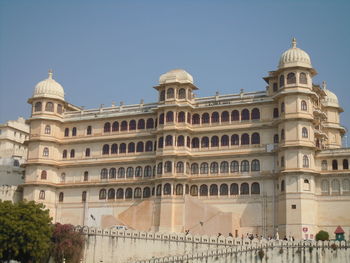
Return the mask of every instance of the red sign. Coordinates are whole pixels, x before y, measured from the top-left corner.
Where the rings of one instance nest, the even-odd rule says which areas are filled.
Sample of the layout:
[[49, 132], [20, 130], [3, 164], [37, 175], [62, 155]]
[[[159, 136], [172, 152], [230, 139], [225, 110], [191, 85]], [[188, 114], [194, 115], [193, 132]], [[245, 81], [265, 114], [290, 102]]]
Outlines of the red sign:
[[302, 230], [304, 233], [308, 232], [308, 228], [307, 227], [303, 227]]

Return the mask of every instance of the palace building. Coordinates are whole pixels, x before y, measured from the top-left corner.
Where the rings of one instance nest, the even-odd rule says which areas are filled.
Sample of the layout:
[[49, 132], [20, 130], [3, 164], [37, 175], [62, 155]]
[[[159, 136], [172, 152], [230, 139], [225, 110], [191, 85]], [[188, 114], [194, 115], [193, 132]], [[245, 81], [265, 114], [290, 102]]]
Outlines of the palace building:
[[58, 222], [101, 227], [124, 225], [130, 228], [145, 231], [183, 232], [188, 231], [193, 234], [226, 235], [240, 236], [249, 233], [272, 236], [278, 231], [280, 237], [311, 238], [321, 229], [331, 232], [340, 224], [349, 235], [350, 225], [350, 172], [349, 168], [350, 148], [342, 148], [342, 137], [347, 130], [340, 124], [339, 114], [343, 111], [338, 102], [337, 96], [326, 87], [313, 84], [313, 77], [317, 74], [307, 53], [298, 47], [294, 38], [292, 46], [281, 55], [277, 69], [269, 72], [264, 79], [268, 86], [262, 91], [223, 95], [208, 97], [194, 96], [198, 89], [195, 85], [192, 76], [184, 70], [178, 69], [172, 70], [160, 76], [159, 83], [155, 88], [158, 93], [157, 102], [132, 105], [115, 105], [93, 109], [85, 109], [75, 106], [65, 100], [63, 87], [54, 80], [50, 71], [48, 78], [36, 84], [33, 96], [27, 101], [33, 106], [29, 121], [30, 129], [24, 188], [24, 198], [44, 203], [50, 210], [54, 221]]

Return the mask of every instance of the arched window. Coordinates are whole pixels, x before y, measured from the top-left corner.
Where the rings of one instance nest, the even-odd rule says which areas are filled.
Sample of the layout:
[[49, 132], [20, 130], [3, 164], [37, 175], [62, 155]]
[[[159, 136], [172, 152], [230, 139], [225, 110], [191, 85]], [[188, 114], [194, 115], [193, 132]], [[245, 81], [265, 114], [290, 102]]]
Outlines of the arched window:
[[198, 187], [196, 185], [192, 185], [190, 189], [190, 195], [193, 196], [198, 196]]
[[233, 134], [231, 137], [231, 145], [239, 145], [239, 136], [237, 134]]
[[187, 123], [191, 124], [191, 113], [188, 112], [187, 115]]
[[183, 172], [184, 174], [184, 166], [183, 162], [179, 161], [178, 163], [177, 161], [176, 169], [176, 173], [182, 174]]
[[139, 152], [143, 152], [144, 150], [144, 146], [143, 142], [139, 142], [137, 143], [137, 147], [136, 151]]
[[126, 153], [126, 144], [125, 143], [121, 143], [119, 147], [119, 153]]
[[241, 135], [241, 145], [249, 145], [249, 135], [246, 133], [245, 133]]
[[281, 89], [284, 85], [284, 81], [285, 83], [284, 79], [284, 75], [281, 75], [279, 79], [279, 86]]
[[332, 163], [332, 170], [338, 170], [338, 164], [337, 160], [333, 160]]
[[19, 167], [20, 165], [19, 161], [15, 159], [13, 163], [14, 166]]
[[185, 112], [182, 111], [178, 113], [178, 122], [180, 123], [185, 122]]
[[104, 132], [110, 132], [111, 126], [109, 122], [108, 122], [104, 124]]
[[296, 78], [295, 73], [289, 73], [287, 76], [287, 84], [295, 84], [296, 82]]
[[116, 168], [110, 168], [109, 173], [109, 179], [115, 179], [116, 177]]
[[45, 200], [45, 191], [44, 190], [40, 190], [39, 195], [39, 199], [41, 200]]
[[243, 195], [249, 195], [249, 187], [248, 183], [242, 183], [240, 187], [240, 194]]
[[212, 184], [211, 186], [210, 184], [210, 196], [217, 196], [218, 194], [218, 186], [216, 184]]
[[254, 120], [259, 120], [260, 118], [260, 110], [258, 108], [254, 108], [251, 113], [251, 119]]
[[165, 99], [165, 90], [162, 90], [160, 93], [160, 101], [164, 101]]
[[219, 113], [217, 112], [213, 112], [211, 116], [211, 123], [218, 123], [219, 121]]
[[172, 88], [168, 88], [167, 91], [167, 99], [171, 99], [174, 98], [174, 89]]
[[232, 161], [230, 165], [230, 172], [233, 173], [238, 173], [239, 171], [239, 163], [236, 161]]
[[229, 171], [229, 165], [227, 161], [222, 161], [220, 165], [220, 173], [228, 173]]
[[145, 187], [143, 190], [143, 198], [149, 198], [151, 195], [151, 191], [149, 187]]
[[103, 179], [107, 179], [108, 175], [108, 170], [106, 168], [102, 168], [104, 169], [101, 169], [100, 178]]
[[52, 112], [54, 111], [54, 104], [51, 102], [47, 102], [45, 107], [45, 111]]
[[277, 83], [273, 83], [273, 92], [277, 92], [278, 88], [278, 87]]
[[191, 174], [198, 174], [199, 172], [199, 168], [197, 163], [193, 163], [192, 165], [191, 163]]
[[105, 200], [106, 198], [106, 190], [105, 189], [101, 189], [99, 193], [99, 199], [101, 200]]
[[73, 148], [70, 152], [70, 158], [75, 158], [75, 151]]
[[168, 183], [167, 182], [164, 186], [163, 190], [163, 194], [166, 195], [170, 195], [171, 193], [171, 185]]
[[254, 171], [260, 171], [260, 164], [259, 160], [255, 159], [254, 159], [251, 164], [251, 170]]
[[172, 162], [170, 161], [166, 161], [164, 165], [164, 172], [167, 173], [171, 173], [172, 171]]
[[132, 197], [132, 189], [131, 188], [127, 188], [125, 191], [125, 198], [127, 199], [131, 199]]
[[279, 117], [279, 113], [278, 108], [274, 108], [273, 113], [273, 118], [278, 118]]
[[328, 170], [328, 165], [326, 160], [322, 160], [321, 165], [321, 170]]
[[239, 111], [237, 110], [233, 110], [231, 114], [231, 121], [239, 121]]
[[63, 159], [67, 158], [67, 150], [63, 150], [62, 158], [65, 158]]
[[160, 175], [162, 174], [163, 165], [161, 161], [159, 164], [158, 162], [157, 169], [157, 174]]
[[229, 113], [226, 111], [225, 111], [221, 113], [221, 122], [228, 122], [229, 120]]
[[152, 170], [151, 166], [146, 166], [144, 170], [144, 177], [151, 177], [152, 175]]
[[282, 192], [285, 191], [285, 182], [283, 179], [281, 182], [281, 190]]
[[164, 124], [164, 113], [161, 113], [159, 116], [159, 124], [162, 125]]
[[84, 191], [82, 193], [82, 202], [86, 202], [87, 197], [87, 193], [88, 192]]
[[218, 147], [219, 145], [219, 140], [218, 136], [214, 136], [212, 137], [211, 138], [211, 147]]
[[77, 134], [77, 128], [75, 127], [73, 127], [72, 132], [72, 136], [76, 136]]
[[234, 183], [233, 182], [230, 186], [230, 195], [238, 195], [239, 193], [239, 191], [238, 184]]
[[166, 121], [169, 122], [173, 122], [174, 120], [174, 115], [172, 111], [168, 111], [166, 114]]
[[210, 122], [210, 118], [208, 113], [203, 113], [202, 116], [202, 124], [209, 124]]
[[229, 146], [229, 137], [227, 135], [223, 135], [221, 138], [221, 146]]
[[171, 135], [167, 135], [165, 139], [165, 146], [172, 146], [173, 144], [173, 136]]
[[128, 167], [126, 171], [126, 178], [133, 178], [134, 174], [134, 168], [132, 167]]
[[63, 110], [62, 106], [63, 105], [59, 104], [57, 106], [57, 112], [58, 114], [62, 114]]
[[58, 202], [62, 203], [63, 201], [64, 196], [63, 192], [59, 192], [61, 193], [58, 195]]
[[112, 188], [108, 190], [108, 199], [110, 199], [108, 200], [115, 199], [115, 190]]
[[207, 137], [203, 137], [201, 140], [201, 148], [208, 148], [209, 146], [209, 138]]
[[279, 143], [279, 139], [278, 134], [275, 134], [273, 139], [274, 143]]
[[349, 179], [344, 179], [342, 182], [342, 188], [344, 193], [348, 193], [350, 190], [350, 183]]
[[44, 169], [41, 173], [41, 178], [42, 180], [46, 180], [47, 178], [47, 171], [45, 170]]
[[259, 133], [253, 133], [251, 139], [251, 143], [254, 144], [260, 144], [260, 137]]
[[228, 185], [226, 184], [221, 184], [220, 187], [220, 195], [223, 196], [228, 195]]
[[45, 133], [46, 134], [50, 134], [51, 133], [51, 129], [50, 125], [46, 125], [45, 128], [44, 134]]
[[302, 100], [301, 103], [301, 110], [303, 111], [307, 111], [307, 104], [305, 100]]
[[125, 168], [124, 167], [120, 167], [118, 170], [118, 178], [125, 178]]
[[200, 168], [200, 174], [208, 174], [208, 163], [204, 162], [205, 163], [201, 163]]
[[84, 174], [83, 181], [88, 181], [89, 176], [88, 171], [85, 171]]
[[119, 123], [120, 122], [117, 121], [113, 122], [112, 127], [112, 132], [116, 132], [119, 131]]
[[251, 194], [260, 194], [260, 187], [259, 183], [255, 182], [251, 185]]
[[152, 141], [147, 141], [146, 144], [145, 150], [146, 152], [150, 152], [153, 151], [153, 145]]
[[303, 127], [302, 130], [302, 138], [308, 138], [308, 131], [306, 127]]
[[299, 79], [299, 83], [302, 84], [307, 84], [307, 75], [306, 74], [302, 72], [301, 74], [300, 72]]
[[184, 146], [184, 136], [181, 135], [177, 137], [177, 146], [181, 147]]
[[109, 146], [110, 145], [107, 144], [103, 145], [102, 154], [104, 155], [108, 155], [109, 153]]
[[308, 156], [304, 155], [303, 158], [303, 168], [309, 168], [309, 160]]
[[281, 140], [284, 141], [285, 139], [285, 132], [283, 128], [281, 131]]
[[204, 184], [200, 186], [200, 191], [199, 189], [200, 195], [201, 196], [208, 196], [208, 189], [207, 185]]
[[218, 163], [216, 162], [212, 162], [210, 165], [210, 173], [213, 174], [217, 174], [218, 172]]
[[86, 134], [89, 135], [93, 134], [92, 133], [92, 127], [90, 126], [88, 126], [86, 130]]
[[196, 138], [192, 138], [192, 148], [199, 148], [199, 138], [195, 137]]
[[146, 124], [146, 128], [149, 129], [153, 129], [154, 127], [154, 120], [152, 118], [148, 118]]
[[244, 159], [241, 163], [241, 172], [249, 172], [249, 161], [245, 160]]
[[200, 118], [199, 114], [194, 114], [192, 117], [192, 124], [196, 125], [200, 124]]
[[177, 189], [175, 191], [176, 195], [183, 195], [183, 185], [181, 184], [177, 184], [175, 189]]
[[137, 187], [136, 189], [135, 187], [134, 194], [134, 198], [137, 199], [141, 198], [141, 195], [142, 191], [141, 193], [141, 188]]
[[118, 145], [116, 144], [112, 144], [111, 147], [111, 154], [117, 154], [118, 152]]
[[310, 183], [308, 179], [304, 179], [303, 188], [304, 191], [310, 191]]
[[135, 151], [135, 143], [131, 142], [128, 144], [128, 153], [134, 153]]
[[349, 164], [347, 159], [343, 159], [343, 168], [344, 170], [347, 169], [345, 170], [349, 169]]
[[42, 103], [40, 102], [36, 102], [35, 105], [34, 110], [35, 112], [42, 111]]
[[247, 109], [243, 109], [241, 113], [241, 120], [244, 121], [251, 119], [250, 118], [249, 110]]
[[136, 130], [136, 121], [135, 120], [131, 120], [129, 123], [129, 130]]
[[69, 128], [65, 128], [64, 136], [67, 137], [69, 136]]
[[328, 180], [322, 180], [321, 185], [321, 193], [324, 194], [329, 194], [329, 184]]
[[128, 125], [127, 121], [122, 121], [121, 124], [121, 131], [127, 131], [128, 129]]
[[158, 141], [158, 148], [163, 148], [163, 144], [164, 138], [162, 137], [160, 137]]
[[179, 99], [185, 99], [186, 97], [186, 90], [184, 88], [180, 88], [182, 89], [179, 89], [178, 96]]
[[46, 146], [43, 150], [43, 157], [49, 157], [49, 150]]
[[340, 193], [340, 185], [339, 180], [335, 179], [333, 179], [331, 183], [332, 190], [332, 194], [335, 195], [339, 195]]

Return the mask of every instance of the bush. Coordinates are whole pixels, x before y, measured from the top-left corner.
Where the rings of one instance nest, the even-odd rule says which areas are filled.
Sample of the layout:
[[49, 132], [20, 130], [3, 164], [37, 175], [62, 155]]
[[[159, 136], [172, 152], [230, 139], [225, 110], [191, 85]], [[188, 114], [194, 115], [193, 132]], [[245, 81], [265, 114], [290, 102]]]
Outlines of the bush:
[[329, 240], [329, 233], [325, 231], [321, 230], [316, 234], [316, 241], [324, 241]]

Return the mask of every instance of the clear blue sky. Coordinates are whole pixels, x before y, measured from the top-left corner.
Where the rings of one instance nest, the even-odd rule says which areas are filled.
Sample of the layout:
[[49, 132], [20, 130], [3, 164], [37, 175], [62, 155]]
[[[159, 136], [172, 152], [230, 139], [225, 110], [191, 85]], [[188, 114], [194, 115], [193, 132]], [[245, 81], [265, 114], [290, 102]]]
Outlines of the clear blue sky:
[[337, 94], [345, 111], [342, 115], [343, 124], [350, 129], [350, 89], [349, 85], [350, 69], [350, 1], [318, 1], [314, 0], [276, 1], [194, 1], [187, 0], [165, 1], [46, 1], [34, 0], [30, 1], [0, 0], [0, 123], [20, 116], [29, 117], [30, 108], [26, 101], [32, 94], [36, 83], [47, 77], [48, 68], [54, 69], [54, 78], [65, 88], [66, 100], [78, 106], [97, 108], [100, 104], [109, 105], [114, 101], [118, 104], [121, 100], [128, 104], [138, 103], [142, 98], [147, 102], [157, 101], [156, 91], [151, 87], [156, 86], [160, 75], [174, 68], [183, 68], [193, 75], [195, 82], [199, 89], [197, 96], [214, 95], [217, 90], [222, 94], [237, 93], [242, 88], [246, 91], [265, 90], [265, 83], [262, 79], [268, 71], [276, 69], [279, 58], [282, 52], [290, 47], [291, 38], [295, 36], [298, 42], [298, 46], [308, 52], [319, 75], [314, 80], [315, 84], [327, 80], [328, 88]]

